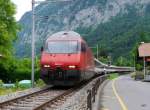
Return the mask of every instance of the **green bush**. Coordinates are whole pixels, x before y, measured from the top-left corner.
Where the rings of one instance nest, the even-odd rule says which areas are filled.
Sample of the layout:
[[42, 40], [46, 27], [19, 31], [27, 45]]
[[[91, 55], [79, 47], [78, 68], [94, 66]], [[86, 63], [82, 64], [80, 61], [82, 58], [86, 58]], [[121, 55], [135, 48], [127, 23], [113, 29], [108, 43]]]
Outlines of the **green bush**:
[[[8, 83], [9, 81], [14, 82], [16, 82], [16, 78], [18, 81], [27, 79], [30, 80], [31, 78], [31, 59], [29, 58], [18, 59], [12, 58], [14, 59], [9, 60], [8, 66], [4, 67], [3, 68], [0, 64], [0, 77], [4, 82]], [[40, 60], [36, 59], [35, 66], [35, 78], [36, 80], [39, 79], [39, 69], [40, 71], [39, 65], [39, 61]]]
[[19, 81], [17, 80], [16, 79], [15, 86], [16, 89], [19, 88]]
[[36, 86], [38, 87], [42, 87], [46, 85], [42, 79], [38, 79], [36, 82]]
[[136, 64], [136, 70], [141, 71], [143, 68], [144, 67], [140, 64]]
[[131, 73], [131, 78], [135, 78], [136, 74], [136, 72], [132, 72], [134, 73]]
[[138, 79], [139, 80], [144, 79], [144, 73], [140, 71], [136, 71], [134, 79], [137, 80]]
[[26, 89], [31, 88], [31, 84], [19, 84], [19, 88]]
[[117, 73], [111, 73], [110, 75], [109, 73], [108, 79], [112, 80], [118, 77], [120, 75]]

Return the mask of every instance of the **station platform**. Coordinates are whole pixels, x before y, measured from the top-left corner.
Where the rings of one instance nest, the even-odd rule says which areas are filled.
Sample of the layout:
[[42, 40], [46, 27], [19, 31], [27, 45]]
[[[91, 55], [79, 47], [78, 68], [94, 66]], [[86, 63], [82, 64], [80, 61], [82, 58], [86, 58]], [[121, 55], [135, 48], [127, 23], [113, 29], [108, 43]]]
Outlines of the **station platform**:
[[119, 78], [105, 82], [106, 83], [105, 86], [104, 85], [102, 89], [101, 87], [101, 93], [99, 95], [99, 102], [98, 106], [99, 110], [150, 110], [150, 82], [148, 82], [136, 81], [129, 77], [131, 76], [127, 75], [124, 75], [126, 76], [120, 76]]

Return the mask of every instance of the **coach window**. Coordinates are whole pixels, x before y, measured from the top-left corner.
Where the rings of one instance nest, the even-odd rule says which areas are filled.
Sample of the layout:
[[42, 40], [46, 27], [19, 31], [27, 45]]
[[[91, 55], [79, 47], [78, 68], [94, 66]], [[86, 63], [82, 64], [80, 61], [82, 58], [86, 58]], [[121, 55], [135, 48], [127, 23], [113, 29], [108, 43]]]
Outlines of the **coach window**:
[[81, 50], [82, 52], [86, 52], [86, 46], [83, 42], [81, 45]]

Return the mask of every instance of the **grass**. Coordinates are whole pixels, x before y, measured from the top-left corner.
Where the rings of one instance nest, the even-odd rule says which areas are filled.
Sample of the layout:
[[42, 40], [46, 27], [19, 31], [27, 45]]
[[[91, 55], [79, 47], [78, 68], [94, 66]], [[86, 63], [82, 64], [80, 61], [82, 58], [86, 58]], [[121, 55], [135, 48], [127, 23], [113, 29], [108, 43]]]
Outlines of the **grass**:
[[[11, 87], [9, 88], [3, 87], [3, 83], [1, 79], [0, 81], [0, 96], [5, 95], [19, 91], [23, 91], [23, 90], [31, 88], [31, 85], [29, 84], [19, 84], [18, 81], [15, 83], [15, 87]], [[40, 79], [36, 81], [35, 86], [37, 87], [41, 87], [45, 86], [45, 83]]]
[[19, 91], [22, 91], [26, 89], [24, 88], [17, 88], [13, 87], [15, 88], [0, 88], [0, 97], [1, 95], [5, 95]]
[[109, 73], [108, 79], [111, 80], [115, 79], [115, 78], [119, 77], [119, 74], [117, 73], [111, 73], [110, 75]]

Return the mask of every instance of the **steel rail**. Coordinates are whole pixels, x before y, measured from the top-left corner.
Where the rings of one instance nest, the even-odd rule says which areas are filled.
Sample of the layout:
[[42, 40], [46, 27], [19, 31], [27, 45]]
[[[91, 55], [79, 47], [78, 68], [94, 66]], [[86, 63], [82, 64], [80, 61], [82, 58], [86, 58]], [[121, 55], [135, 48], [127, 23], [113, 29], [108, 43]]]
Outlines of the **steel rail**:
[[46, 107], [54, 102], [56, 102], [66, 96], [72, 93], [73, 91], [74, 93], [74, 89], [71, 89], [58, 96], [48, 101], [33, 109], [34, 110], [40, 110]]

